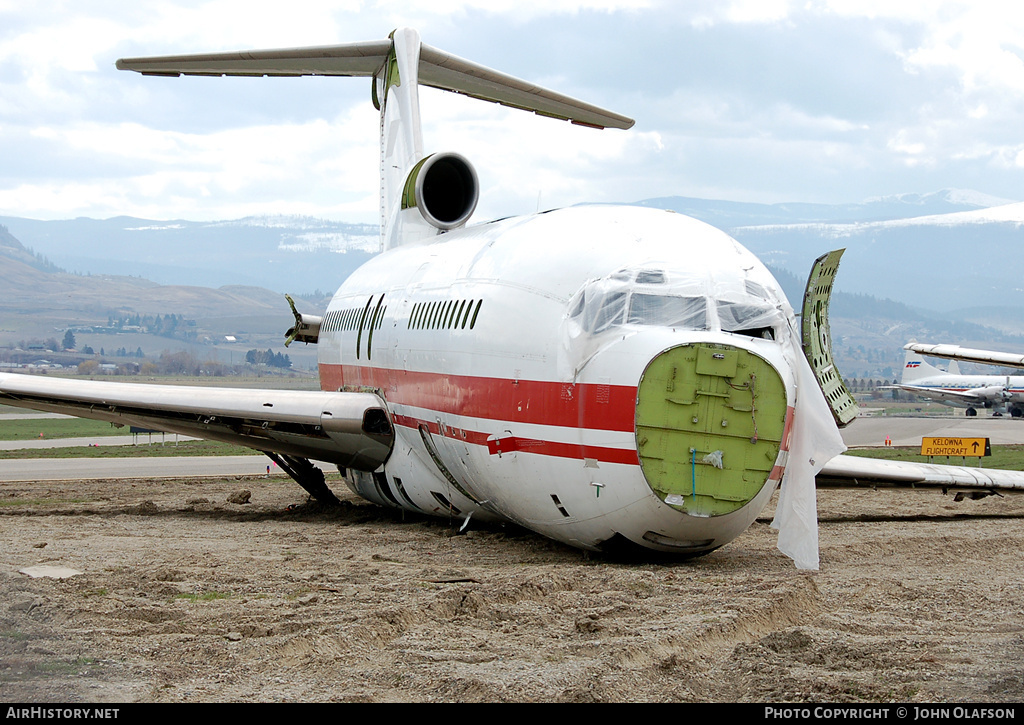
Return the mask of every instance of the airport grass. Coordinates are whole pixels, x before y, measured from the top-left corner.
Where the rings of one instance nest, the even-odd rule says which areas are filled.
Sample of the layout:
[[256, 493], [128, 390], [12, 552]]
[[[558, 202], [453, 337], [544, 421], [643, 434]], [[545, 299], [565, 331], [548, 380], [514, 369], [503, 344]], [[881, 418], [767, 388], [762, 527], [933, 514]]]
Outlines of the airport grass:
[[991, 445], [991, 456], [983, 457], [954, 457], [938, 456], [930, 457], [920, 455], [921, 446], [907, 447], [879, 447], [851, 449], [847, 451], [849, 455], [890, 460], [916, 462], [1010, 470], [1024, 470], [1024, 444], [1014, 444], [1012, 445]]
[[104, 436], [120, 436], [131, 435], [128, 427], [117, 428], [107, 422], [77, 418], [31, 418], [24, 420], [9, 419], [0, 421], [0, 440], [7, 441], [29, 440], [42, 438], [56, 439]]
[[82, 458], [140, 458], [190, 456], [228, 456], [261, 455], [258, 451], [246, 447], [213, 441], [197, 440], [177, 441], [169, 440], [162, 444], [155, 441], [151, 444], [141, 443], [136, 445], [98, 446], [72, 446], [51, 448], [0, 450], [0, 459], [59, 459]]

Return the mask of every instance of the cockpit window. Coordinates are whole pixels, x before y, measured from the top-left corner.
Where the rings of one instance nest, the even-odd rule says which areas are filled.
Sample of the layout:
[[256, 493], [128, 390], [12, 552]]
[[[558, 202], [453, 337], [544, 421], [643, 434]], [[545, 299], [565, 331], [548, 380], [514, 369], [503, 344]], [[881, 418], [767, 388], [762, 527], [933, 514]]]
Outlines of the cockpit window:
[[749, 294], [764, 300], [769, 300], [771, 297], [767, 289], [758, 283], [748, 279], [749, 280], [745, 280], [745, 289]]
[[664, 284], [666, 281], [665, 273], [661, 270], [645, 270], [638, 271], [636, 278], [637, 284]]
[[588, 302], [584, 312], [583, 327], [594, 333], [602, 332], [616, 325], [622, 324], [624, 315], [627, 296], [625, 291], [612, 291], [597, 295], [592, 304]]
[[622, 269], [604, 278], [592, 280], [583, 286], [569, 303], [569, 318], [575, 321], [584, 333], [597, 334], [622, 325], [658, 326], [692, 330], [720, 330], [761, 338], [776, 339], [776, 326], [785, 324], [785, 317], [776, 294], [764, 285], [748, 278], [715, 279], [696, 271], [691, 275], [668, 273], [662, 269], [646, 267], [639, 269]]
[[655, 325], [700, 330], [707, 329], [706, 303], [704, 297], [694, 297], [670, 296], [639, 293], [635, 293], [631, 296], [627, 324]]
[[733, 331], [756, 326], [762, 326], [765, 321], [765, 317], [774, 309], [765, 303], [760, 304], [748, 302], [736, 302], [722, 301], [717, 304], [717, 308], [721, 329], [728, 331]]

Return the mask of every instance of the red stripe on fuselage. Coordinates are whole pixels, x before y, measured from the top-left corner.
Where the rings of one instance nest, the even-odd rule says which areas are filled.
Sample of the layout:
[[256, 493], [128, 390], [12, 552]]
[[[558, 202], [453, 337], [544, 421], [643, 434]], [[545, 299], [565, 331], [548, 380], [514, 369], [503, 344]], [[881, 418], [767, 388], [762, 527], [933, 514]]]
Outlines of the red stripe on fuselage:
[[783, 435], [780, 444], [780, 450], [788, 452], [790, 450], [792, 429], [794, 414], [795, 410], [793, 406], [787, 406], [786, 417], [785, 415]]
[[634, 431], [637, 386], [571, 383], [453, 375], [346, 365], [319, 364], [321, 387], [325, 390], [372, 388], [383, 390], [389, 404], [407, 405], [453, 415], [516, 423], [625, 432]]
[[[326, 390], [363, 387], [382, 389], [389, 403], [416, 407], [441, 413], [503, 422], [634, 433], [636, 387], [624, 386], [517, 380], [391, 370], [379, 368], [320, 364], [321, 387]], [[423, 425], [433, 434], [488, 448], [491, 455], [514, 451], [581, 460], [589, 458], [604, 462], [640, 465], [636, 448], [627, 449], [550, 441], [512, 436], [501, 439], [487, 433], [463, 429], [407, 415], [395, 414], [392, 419], [396, 425], [416, 429]], [[794, 411], [788, 405], [780, 450], [789, 451]], [[777, 466], [769, 476], [781, 478], [784, 467]]]
[[512, 436], [502, 437], [446, 425], [440, 425], [435, 421], [428, 421], [405, 415], [393, 415], [394, 425], [415, 429], [425, 425], [432, 435], [439, 435], [468, 444], [487, 448], [490, 455], [501, 455], [519, 451], [526, 453], [578, 460], [592, 459], [603, 462], [631, 465], [639, 465], [639, 458], [635, 449], [616, 448], [573, 443], [558, 442]]

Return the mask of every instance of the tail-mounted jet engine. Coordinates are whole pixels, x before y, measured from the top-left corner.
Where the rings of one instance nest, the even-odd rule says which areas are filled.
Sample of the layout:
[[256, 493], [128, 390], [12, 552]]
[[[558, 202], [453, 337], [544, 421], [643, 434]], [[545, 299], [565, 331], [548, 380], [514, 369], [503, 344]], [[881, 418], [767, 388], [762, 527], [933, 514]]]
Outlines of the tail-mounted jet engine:
[[445, 152], [427, 156], [414, 166], [407, 178], [402, 197], [402, 209], [416, 207], [425, 220], [434, 227], [446, 231], [460, 227], [466, 223], [475, 209], [479, 196], [478, 178], [474, 168], [467, 159], [457, 153]]

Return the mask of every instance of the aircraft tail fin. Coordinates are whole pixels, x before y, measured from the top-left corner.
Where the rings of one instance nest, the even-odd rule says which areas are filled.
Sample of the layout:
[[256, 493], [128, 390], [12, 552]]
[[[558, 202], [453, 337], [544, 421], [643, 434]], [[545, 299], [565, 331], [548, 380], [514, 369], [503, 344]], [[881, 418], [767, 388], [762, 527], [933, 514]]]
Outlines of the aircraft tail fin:
[[943, 374], [943, 371], [926, 362], [920, 354], [912, 350], [907, 350], [901, 380], [901, 384], [912, 384], [917, 380], [937, 375]]
[[478, 195], [476, 175], [468, 161], [456, 154], [423, 155], [417, 86], [425, 85], [595, 128], [631, 128], [634, 120], [487, 68], [423, 44], [416, 30], [400, 27], [386, 40], [306, 48], [118, 59], [116, 68], [161, 76], [292, 76], [319, 75], [373, 78], [373, 101], [381, 112], [381, 219], [382, 241], [387, 247], [463, 225], [473, 211]]

